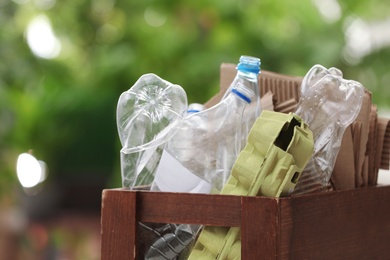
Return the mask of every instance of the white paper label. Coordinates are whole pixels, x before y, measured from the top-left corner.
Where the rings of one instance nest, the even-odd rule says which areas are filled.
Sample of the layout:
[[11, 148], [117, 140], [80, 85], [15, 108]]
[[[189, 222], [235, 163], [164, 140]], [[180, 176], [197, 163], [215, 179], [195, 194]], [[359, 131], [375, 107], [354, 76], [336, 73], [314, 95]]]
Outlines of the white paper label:
[[178, 192], [201, 193], [210, 193], [212, 186], [207, 182], [195, 175], [181, 164], [180, 162], [165, 150], [164, 150], [158, 167], [156, 173], [153, 185], [152, 186], [152, 190], [156, 190], [156, 185], [158, 190], [166, 192]]

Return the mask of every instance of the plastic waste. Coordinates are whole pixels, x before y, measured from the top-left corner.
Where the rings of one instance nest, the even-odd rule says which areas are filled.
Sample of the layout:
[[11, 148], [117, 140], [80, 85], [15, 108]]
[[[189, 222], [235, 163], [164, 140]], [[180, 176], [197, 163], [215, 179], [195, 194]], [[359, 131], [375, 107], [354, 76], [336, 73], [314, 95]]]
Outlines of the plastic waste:
[[255, 96], [250, 104], [245, 108], [244, 115], [242, 122], [242, 141], [244, 145], [246, 142], [247, 135], [255, 121], [260, 115], [262, 109], [260, 99], [260, 94], [258, 82], [258, 76], [261, 70], [260, 68], [261, 62], [260, 58], [255, 57], [242, 55], [239, 60], [239, 62], [236, 67], [237, 73], [234, 79], [225, 93], [222, 99], [226, 98], [232, 90], [236, 85], [241, 84], [252, 90], [255, 94]]
[[[179, 224], [181, 225], [169, 224], [155, 224], [152, 226], [141, 223], [139, 223], [139, 229], [145, 234], [154, 234], [153, 240], [145, 241], [140, 241], [141, 246], [145, 248], [145, 252], [144, 259], [148, 260], [159, 259], [177, 259], [188, 254], [197, 233], [201, 225]], [[168, 145], [166, 145], [156, 172], [155, 178], [151, 188], [152, 191], [177, 192], [202, 193], [210, 193], [212, 188], [211, 184], [201, 179], [185, 168], [172, 154], [173, 152], [169, 150]], [[205, 125], [204, 121], [190, 121], [195, 125], [189, 124], [181, 124], [177, 126], [177, 134], [180, 135], [178, 145], [180, 145], [180, 159], [183, 161], [188, 161], [199, 152], [193, 149], [194, 136], [192, 136], [191, 128], [204, 128], [201, 124]], [[193, 103], [188, 106], [187, 117], [206, 109], [203, 104]], [[170, 142], [174, 142], [173, 138]]]
[[[242, 118], [244, 109], [254, 96], [254, 92], [239, 83], [224, 100], [213, 107], [202, 111], [187, 115], [183, 123], [179, 125], [174, 137], [166, 143], [162, 158], [163, 158], [158, 167], [152, 190], [177, 192], [210, 193], [214, 185], [219, 191], [227, 179], [233, 164], [241, 149]], [[159, 259], [172, 259], [184, 255], [183, 250], [190, 250], [176, 241], [181, 236], [173, 236], [173, 233], [169, 233], [155, 240], [145, 256], [145, 259]], [[199, 225], [188, 225], [184, 224], [172, 230], [185, 236], [194, 238], [200, 227]], [[145, 232], [149, 231], [144, 228]]]
[[[195, 118], [195, 120], [186, 121], [177, 126], [175, 137], [170, 140], [165, 146], [160, 162], [157, 169], [154, 181], [151, 188], [152, 191], [177, 192], [202, 193], [211, 193], [212, 185], [199, 177], [187, 169], [183, 164], [183, 162], [189, 163], [200, 152], [193, 148], [196, 147], [197, 139], [194, 135], [193, 129], [202, 129], [203, 131], [207, 131], [207, 126], [205, 121], [199, 119], [203, 118]], [[204, 105], [193, 103], [188, 106], [186, 118], [205, 109]], [[170, 149], [173, 143], [175, 149], [174, 151]]]
[[[246, 56], [242, 56], [237, 67], [237, 74], [222, 100], [214, 106], [205, 110], [187, 116], [181, 126], [181, 130], [176, 133], [175, 138], [167, 142], [165, 149], [181, 163], [186, 168], [191, 172], [200, 178], [212, 184], [213, 187], [220, 191], [230, 174], [231, 169], [239, 153], [245, 145], [248, 132], [250, 128], [259, 114], [260, 107], [260, 101], [258, 85], [258, 73], [260, 73], [260, 59]], [[251, 112], [247, 112], [247, 108], [254, 102]], [[186, 145], [189, 141], [192, 145]]]
[[[188, 170], [202, 179], [212, 184], [217, 190], [221, 190], [229, 175], [233, 164], [239, 153], [243, 147], [242, 140], [242, 126], [243, 112], [245, 108], [251, 101], [254, 97], [254, 91], [239, 83], [235, 88], [233, 88], [228, 96], [216, 105], [203, 111], [187, 116], [180, 127], [188, 130], [176, 132], [175, 138], [167, 142], [165, 149], [181, 163]], [[191, 150], [187, 151], [188, 147], [184, 145], [187, 141], [191, 141]], [[188, 156], [190, 152], [191, 156]]]
[[[232, 169], [232, 173], [220, 194], [230, 195], [251, 196], [264, 196], [273, 197], [288, 196], [294, 188], [301, 174], [312, 154], [314, 145], [312, 133], [308, 127], [299, 116], [292, 114], [286, 114], [269, 111], [263, 111], [261, 115], [256, 121], [249, 134], [247, 143], [244, 149], [240, 154]], [[226, 260], [241, 259], [241, 240], [240, 235], [241, 229], [238, 227], [214, 227], [208, 226], [203, 228], [188, 259], [192, 260], [203, 259], [207, 260], [222, 259]]]
[[188, 105], [187, 114], [188, 115], [190, 114], [199, 112], [204, 110], [207, 108], [202, 104], [196, 103], [192, 103]]
[[150, 186], [154, 179], [155, 172], [162, 154], [163, 148], [166, 142], [174, 135], [177, 125], [181, 123], [187, 109], [187, 97], [185, 92], [181, 86], [173, 84], [161, 78], [154, 74], [146, 74], [141, 76], [135, 84], [127, 91], [122, 93], [118, 101], [117, 108], [117, 124], [118, 132], [122, 147], [120, 153], [121, 165], [122, 183], [123, 187], [132, 189], [136, 186]]
[[[199, 104], [190, 104], [185, 120], [180, 124], [174, 138], [170, 139], [165, 146], [161, 161], [157, 170], [155, 180], [152, 186], [152, 190], [159, 191], [201, 193], [210, 193], [214, 187], [218, 193], [229, 176], [233, 163], [246, 142], [246, 138], [250, 128], [258, 117], [261, 109], [258, 82], [258, 75], [260, 71], [260, 60], [254, 57], [242, 56], [237, 67], [237, 74], [220, 103], [208, 109]], [[176, 241], [183, 240], [181, 236], [194, 239], [200, 227], [199, 225], [190, 225], [182, 224], [174, 227], [171, 233], [167, 233], [156, 240], [145, 255], [145, 259], [175, 259], [187, 255], [191, 247], [189, 243], [184, 246]]]
[[302, 82], [301, 91], [301, 97], [296, 112], [309, 126], [313, 133], [315, 142], [314, 153], [303, 173], [293, 193], [293, 195], [325, 190], [328, 187], [330, 179], [341, 144], [342, 139], [345, 129], [355, 120], [359, 113], [363, 102], [364, 88], [359, 82], [344, 79], [341, 71], [335, 68], [327, 69], [320, 65], [314, 65], [305, 76]]
[[144, 260], [177, 259], [185, 259], [188, 254], [191, 247], [194, 242], [195, 237], [196, 233], [200, 226], [199, 225], [179, 224], [160, 224], [157, 227], [140, 223], [138, 227], [143, 233], [151, 234], [147, 241], [141, 239], [141, 243], [145, 245], [152, 245], [145, 249], [145, 253]]

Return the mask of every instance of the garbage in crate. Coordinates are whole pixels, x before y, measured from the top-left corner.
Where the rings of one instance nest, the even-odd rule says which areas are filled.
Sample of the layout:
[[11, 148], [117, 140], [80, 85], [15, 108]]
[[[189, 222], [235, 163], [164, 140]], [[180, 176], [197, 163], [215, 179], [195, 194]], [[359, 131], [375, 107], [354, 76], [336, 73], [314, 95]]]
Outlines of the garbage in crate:
[[341, 71], [335, 68], [327, 69], [320, 65], [314, 65], [305, 76], [301, 85], [301, 95], [296, 114], [300, 115], [304, 121], [308, 124], [313, 133], [315, 142], [314, 149], [314, 153], [303, 173], [294, 191], [294, 194], [300, 194], [323, 190], [328, 186], [338, 153], [341, 145], [343, 134], [347, 126], [355, 120], [358, 115], [362, 105], [364, 91], [364, 87], [358, 82], [351, 80], [345, 80]]
[[121, 162], [122, 183], [123, 187], [132, 188], [136, 186], [149, 185], [153, 182], [156, 168], [158, 166], [165, 142], [171, 138], [174, 133], [177, 126], [181, 121], [187, 109], [187, 97], [185, 91], [178, 85], [172, 84], [162, 79], [154, 74], [145, 74], [127, 91], [121, 94], [117, 106], [117, 124], [118, 132], [122, 147], [120, 152]]
[[[263, 111], [261, 115], [256, 121], [249, 134], [247, 144], [237, 159], [233, 167], [232, 172], [227, 183], [222, 190], [221, 194], [229, 195], [252, 196], [266, 196], [273, 197], [288, 196], [293, 190], [299, 179], [300, 175], [310, 158], [313, 152], [313, 138], [312, 133], [308, 127], [299, 116], [292, 114], [286, 114], [268, 111]], [[188, 259], [241, 259], [241, 240], [239, 227], [212, 227], [208, 226], [203, 228], [191, 253]]]
[[[300, 102], [295, 114], [287, 114], [265, 111], [258, 117], [261, 110], [258, 82], [258, 75], [260, 71], [260, 59], [241, 55], [236, 76], [220, 102], [208, 109], [201, 106], [197, 109], [187, 108], [187, 99], [184, 90], [179, 86], [170, 83], [153, 74], [147, 74], [141, 77], [129, 91], [123, 93], [119, 99], [117, 112], [118, 130], [122, 145], [121, 156], [121, 165], [123, 186], [131, 189], [141, 185], [146, 185], [154, 191], [173, 191], [199, 193], [217, 193], [234, 195], [253, 196], [259, 195], [277, 197], [290, 195], [296, 186], [299, 192], [308, 192], [309, 186], [322, 180], [321, 185], [326, 185], [329, 180], [345, 127], [355, 119], [361, 107], [363, 88], [358, 82], [344, 80], [340, 71], [334, 68], [328, 70], [318, 65], [313, 67], [307, 74], [302, 82]], [[149, 227], [147, 223], [139, 223], [139, 230], [150, 233], [149, 240], [140, 241], [145, 250], [145, 259], [157, 259], [161, 257], [168, 259], [175, 259], [188, 253], [200, 225], [191, 225], [157, 224]], [[240, 245], [239, 229], [205, 227], [192, 253], [192, 260], [201, 255], [210, 253], [210, 245], [206, 245], [207, 241], [220, 242], [218, 249], [212, 249], [213, 255], [218, 257], [236, 253]], [[310, 181], [298, 181], [303, 170], [302, 178]], [[313, 139], [315, 152], [312, 157]], [[234, 246], [236, 251], [229, 248]], [[256, 124], [251, 128], [256, 119]]]
[[[131, 207], [136, 210], [135, 218], [131, 217], [131, 226], [133, 226], [133, 221], [139, 218], [143, 220], [150, 219], [150, 221], [168, 221], [164, 223], [137, 223], [135, 243], [133, 233], [130, 240], [130, 247], [125, 250], [128, 255], [135, 256], [139, 259], [185, 259], [190, 254], [193, 259], [216, 259], [240, 259], [241, 244], [240, 237], [241, 233], [239, 228], [219, 227], [210, 227], [207, 225], [222, 225], [231, 226], [241, 225], [236, 222], [232, 223], [228, 218], [221, 217], [222, 221], [215, 221], [215, 217], [222, 215], [209, 207], [220, 209], [228, 216], [225, 203], [234, 201], [236, 211], [232, 212], [233, 215], [243, 214], [245, 221], [240, 224], [245, 228], [250, 228], [253, 224], [248, 225], [247, 223], [257, 223], [254, 214], [249, 213], [252, 210], [247, 208], [255, 201], [260, 203], [254, 203], [260, 208], [255, 210], [259, 218], [263, 218], [255, 233], [262, 237], [255, 238], [250, 232], [243, 232], [243, 239], [250, 239], [247, 241], [259, 241], [261, 249], [266, 251], [267, 255], [274, 254], [275, 247], [271, 250], [267, 250], [268, 246], [268, 235], [273, 234], [270, 238], [270, 243], [278, 245], [276, 250], [283, 250], [283, 246], [280, 246], [278, 242], [280, 237], [280, 228], [277, 224], [281, 219], [284, 224], [289, 223], [301, 224], [297, 229], [303, 228], [303, 231], [297, 232], [296, 235], [306, 232], [305, 225], [309, 222], [293, 221], [299, 217], [307, 216], [303, 211], [300, 213], [286, 216], [285, 212], [289, 213], [292, 205], [291, 203], [305, 203], [312, 198], [317, 198], [317, 196], [305, 196], [301, 198], [293, 198], [281, 201], [277, 199], [276, 200], [245, 198], [241, 198], [241, 205], [238, 200], [234, 198], [224, 198], [217, 196], [202, 196], [205, 201], [199, 202], [201, 206], [200, 210], [189, 211], [188, 215], [197, 214], [207, 216], [204, 218], [200, 217], [196, 223], [203, 223], [207, 226], [199, 234], [199, 240], [195, 239], [199, 225], [177, 224], [167, 223], [171, 221], [180, 223], [188, 221], [193, 224], [194, 217], [187, 217], [183, 211], [178, 212], [178, 218], [172, 217], [174, 219], [168, 220], [169, 213], [160, 207], [154, 202], [148, 201], [149, 199], [160, 195], [155, 195], [142, 192], [140, 193], [131, 193], [130, 200]], [[378, 127], [376, 115], [376, 107], [372, 105], [370, 93], [365, 89], [363, 105], [358, 99], [352, 106], [350, 100], [354, 100], [356, 93], [348, 97], [350, 87], [347, 83], [343, 86], [340, 82], [348, 82], [352, 84], [356, 82], [344, 81], [341, 71], [334, 68], [326, 69], [321, 66], [315, 66], [305, 77], [300, 90], [302, 77], [298, 77], [279, 75], [275, 73], [264, 72], [259, 79], [261, 83], [260, 89], [264, 95], [262, 105], [267, 109], [278, 111], [282, 111], [286, 113], [295, 112], [300, 120], [307, 123], [305, 126], [309, 126], [308, 130], [312, 128], [315, 142], [314, 151], [319, 151], [323, 148], [330, 147], [329, 151], [338, 153], [339, 140], [331, 139], [338, 136], [341, 140], [340, 128], [344, 132], [343, 126], [329, 130], [325, 128], [325, 123], [331, 125], [350, 124], [343, 139], [343, 146], [339, 158], [342, 161], [356, 169], [364, 163], [364, 167], [361, 177], [356, 170], [356, 180], [360, 177], [364, 178], [363, 173], [364, 170], [369, 170], [366, 163], [370, 163], [374, 160], [375, 165], [369, 165], [370, 168], [375, 170], [378, 165], [378, 156], [382, 155], [382, 159], [388, 168], [388, 159], [383, 160], [382, 147], [390, 142], [388, 137], [389, 127], [388, 120]], [[274, 160], [264, 160], [264, 164], [270, 164], [259, 175], [257, 186], [248, 186], [251, 180], [256, 179], [251, 171], [259, 160], [253, 160], [253, 164], [241, 160], [241, 152], [236, 162], [227, 183], [221, 191], [222, 194], [235, 194], [241, 196], [252, 196], [249, 191], [257, 190], [260, 186], [260, 191], [265, 192], [264, 196], [288, 196], [293, 190], [293, 194], [301, 194], [297, 188], [304, 178], [304, 174], [299, 172], [293, 175], [282, 167], [280, 168], [274, 165], [291, 163], [291, 158], [284, 156], [274, 156], [283, 154], [278, 152], [273, 155]], [[167, 187], [166, 183], [176, 186], [173, 190], [188, 192], [209, 192], [211, 184], [192, 173], [196, 178], [184, 184], [192, 183], [189, 185], [185, 185], [171, 174], [173, 170], [180, 169], [176, 174], [180, 174], [187, 170], [180, 161], [175, 159], [170, 161], [168, 164], [175, 162], [166, 172], [169, 174], [164, 176], [169, 176], [179, 182], [174, 183], [168, 178], [163, 179], [168, 181], [163, 185], [155, 186], [156, 190], [167, 191], [173, 187]], [[161, 196], [168, 199], [168, 206], [173, 212], [180, 211], [181, 206], [187, 203], [175, 205], [177, 197], [181, 203], [183, 198], [189, 198], [189, 203], [186, 207], [189, 205], [194, 208], [196, 196], [175, 194], [161, 194]], [[230, 64], [222, 64], [221, 69], [221, 87], [226, 87], [227, 79], [232, 79], [232, 75], [234, 71], [234, 65]], [[324, 165], [328, 164], [330, 168], [326, 173], [332, 172], [334, 162], [332, 157], [322, 156], [325, 154], [317, 153], [308, 161], [316, 163], [324, 161]], [[306, 171], [314, 169], [308, 165], [300, 168], [301, 171], [315, 174], [309, 175], [308, 180], [313, 182], [315, 185], [323, 187], [317, 180], [321, 180], [320, 175], [316, 172]], [[152, 205], [158, 206], [158, 210], [162, 210], [161, 218], [155, 216], [156, 210], [152, 211], [154, 217], [150, 218], [138, 212], [143, 212]], [[289, 145], [282, 145], [291, 138], [283, 134], [282, 142], [275, 142], [273, 150], [280, 148], [281, 150], [288, 149]], [[245, 255], [256, 253], [256, 259], [261, 259], [258, 248], [253, 250], [243, 243], [243, 251]], [[272, 201], [273, 209], [277, 206], [279, 211], [268, 216], [268, 214], [262, 216], [261, 212], [267, 211], [268, 201]], [[189, 143], [182, 142], [182, 149], [187, 149], [182, 157], [188, 160], [192, 157], [193, 150], [187, 148]], [[198, 113], [204, 110], [202, 107], [193, 111], [189, 106], [186, 113], [182, 118], [183, 122], [192, 113]], [[166, 150], [170, 141], [177, 137], [176, 130], [171, 130], [173, 135], [164, 141], [166, 145], [160, 146]], [[297, 124], [293, 121], [286, 125], [284, 129], [289, 133], [290, 126], [297, 128]], [[344, 115], [348, 115], [347, 107], [350, 106], [351, 118], [341, 122], [336, 119], [344, 120]], [[261, 141], [264, 136], [270, 133], [259, 131], [259, 135], [255, 139]], [[353, 170], [341, 171], [336, 169], [333, 174], [332, 178], [336, 176], [337, 172], [344, 173], [354, 173]], [[346, 209], [341, 206], [342, 216], [355, 210]], [[216, 97], [220, 97], [224, 94], [220, 93], [206, 104], [215, 104]], [[289, 235], [294, 231], [296, 227], [287, 227], [284, 225]], [[105, 236], [113, 237], [111, 233], [111, 226], [109, 226]], [[301, 190], [303, 194], [312, 190], [310, 186], [302, 186], [310, 188]], [[160, 167], [166, 153], [162, 153], [158, 169]], [[341, 116], [333, 116], [334, 111], [341, 112]], [[332, 179], [332, 183], [334, 189], [339, 189], [335, 184], [334, 179]], [[301, 149], [296, 148], [294, 152], [300, 155]], [[266, 236], [260, 232], [263, 228], [267, 231]], [[302, 96], [297, 111], [298, 102], [301, 91]], [[367, 147], [364, 147], [366, 138], [372, 143], [367, 143]], [[115, 211], [117, 212], [118, 205], [113, 202]], [[183, 125], [179, 122], [175, 128], [178, 129]], [[305, 210], [306, 213], [311, 211], [309, 205]], [[269, 233], [268, 224], [272, 227], [272, 233]], [[367, 124], [370, 125], [370, 136], [368, 136], [368, 129]], [[378, 190], [377, 195], [383, 195], [383, 191]], [[352, 154], [345, 159], [345, 152]], [[366, 192], [362, 193], [342, 193], [345, 194], [366, 194]], [[249, 152], [248, 158], [244, 157], [248, 162], [251, 157]], [[344, 197], [337, 194], [335, 196], [331, 195], [333, 201], [333, 197]], [[203, 184], [196, 186], [192, 184], [203, 182]], [[249, 105], [247, 105], [244, 111], [248, 112]], [[283, 170], [279, 177], [276, 172]], [[155, 185], [158, 174], [152, 183]], [[251, 142], [251, 134], [248, 140], [249, 145]], [[322, 198], [331, 198], [325, 194]], [[243, 207], [239, 213], [239, 205]], [[339, 92], [346, 95], [338, 96]], [[360, 113], [359, 112], [361, 104], [363, 106]], [[255, 148], [262, 148], [258, 144]], [[216, 212], [215, 216], [209, 212]], [[140, 232], [147, 229], [149, 232]], [[348, 120], [354, 121], [352, 125]], [[373, 150], [378, 151], [372, 155]], [[358, 217], [359, 221], [365, 219]], [[121, 223], [116, 229], [122, 227]], [[362, 122], [367, 126], [362, 127]], [[329, 137], [332, 133], [336, 136]], [[305, 121], [307, 116], [309, 123]], [[289, 173], [286, 177], [283, 173]], [[323, 205], [329, 205], [329, 201]], [[192, 247], [195, 242], [196, 244], [195, 248]], [[322, 224], [321, 229], [326, 227]], [[266, 114], [269, 112], [265, 111], [262, 113]], [[235, 172], [236, 169], [240, 169], [240, 171]], [[371, 117], [367, 115], [371, 112]], [[194, 124], [199, 126], [199, 122]], [[189, 124], [189, 128], [194, 127]], [[296, 143], [298, 148], [300, 143]], [[346, 145], [348, 149], [343, 149]], [[279, 201], [284, 203], [279, 205]], [[276, 224], [276, 229], [272, 226]], [[328, 184], [325, 180], [324, 185]], [[270, 128], [265, 126], [264, 129]], [[209, 186], [203, 187], [204, 184]], [[360, 151], [358, 155], [356, 151]], [[298, 185], [295, 184], [299, 180]], [[355, 185], [359, 185], [358, 181]], [[224, 203], [217, 202], [219, 200]], [[137, 207], [141, 204], [141, 208]], [[338, 210], [337, 206], [334, 210]], [[352, 117], [355, 116], [355, 121]], [[309, 93], [306, 95], [302, 93]], [[316, 117], [317, 114], [321, 116]], [[269, 153], [272, 154], [270, 149]]]

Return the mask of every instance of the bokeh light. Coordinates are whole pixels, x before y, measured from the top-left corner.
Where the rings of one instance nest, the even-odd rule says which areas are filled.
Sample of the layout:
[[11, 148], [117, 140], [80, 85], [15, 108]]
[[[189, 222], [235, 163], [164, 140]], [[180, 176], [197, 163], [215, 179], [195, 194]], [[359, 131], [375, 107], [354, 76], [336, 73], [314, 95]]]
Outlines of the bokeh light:
[[35, 186], [41, 182], [46, 178], [46, 167], [44, 162], [38, 161], [35, 157], [28, 153], [24, 153], [19, 156], [17, 162], [17, 175], [20, 182], [23, 187], [27, 188], [31, 188]]
[[47, 59], [51, 59], [56, 57], [60, 54], [61, 50], [61, 43], [55, 35], [51, 26], [50, 20], [44, 15], [39, 15], [34, 18], [29, 24], [26, 32], [27, 42], [32, 52], [37, 56], [41, 58]]

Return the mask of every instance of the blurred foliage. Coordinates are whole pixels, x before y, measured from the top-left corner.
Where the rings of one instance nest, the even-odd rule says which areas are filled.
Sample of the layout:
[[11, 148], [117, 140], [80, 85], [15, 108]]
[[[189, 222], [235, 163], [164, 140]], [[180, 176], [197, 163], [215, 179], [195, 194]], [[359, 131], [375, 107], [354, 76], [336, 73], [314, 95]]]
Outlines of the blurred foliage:
[[[173, 83], [181, 85], [186, 91], [190, 102], [204, 102], [218, 91], [219, 79], [219, 67], [222, 62], [236, 63], [240, 55], [245, 54], [260, 57], [262, 61], [262, 69], [286, 74], [303, 75], [316, 63], [328, 67], [337, 67], [343, 71], [346, 78], [358, 80], [374, 92], [374, 102], [382, 107], [389, 106], [390, 90], [386, 85], [389, 78], [390, 49], [386, 46], [372, 48], [370, 52], [354, 59], [345, 56], [345, 48], [348, 37], [346, 28], [356, 18], [371, 22], [389, 20], [390, 6], [383, 1], [339, 1], [339, 9], [329, 6], [318, 8], [320, 2], [337, 4], [336, 0], [318, 1], [273, 1], [269, 0], [255, 1], [244, 0], [236, 1], [156, 1], [74, 0], [61, 1], [51, 0], [16, 0], [0, 2], [0, 154], [1, 191], [15, 181], [15, 164], [18, 154], [33, 149], [37, 158], [47, 162], [52, 177], [89, 174], [119, 178], [119, 142], [116, 130], [116, 103], [121, 92], [127, 90], [143, 74], [152, 72]], [[54, 32], [61, 44], [61, 51], [58, 57], [47, 59], [36, 57], [30, 49], [26, 39], [26, 30], [32, 19], [39, 15], [46, 15], [50, 21]], [[119, 186], [120, 182], [116, 181], [111, 185]], [[328, 11], [326, 16], [321, 11]]]

